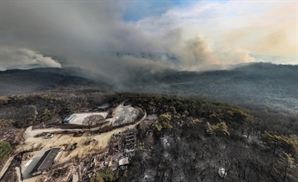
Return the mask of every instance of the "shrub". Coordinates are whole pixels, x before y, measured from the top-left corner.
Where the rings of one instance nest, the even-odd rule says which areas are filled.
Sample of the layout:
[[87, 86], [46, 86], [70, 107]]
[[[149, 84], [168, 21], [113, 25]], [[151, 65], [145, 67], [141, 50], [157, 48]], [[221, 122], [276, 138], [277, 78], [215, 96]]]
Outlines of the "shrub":
[[0, 160], [1, 162], [5, 161], [8, 157], [9, 155], [12, 150], [10, 143], [5, 141], [1, 141], [3, 142], [0, 142]]

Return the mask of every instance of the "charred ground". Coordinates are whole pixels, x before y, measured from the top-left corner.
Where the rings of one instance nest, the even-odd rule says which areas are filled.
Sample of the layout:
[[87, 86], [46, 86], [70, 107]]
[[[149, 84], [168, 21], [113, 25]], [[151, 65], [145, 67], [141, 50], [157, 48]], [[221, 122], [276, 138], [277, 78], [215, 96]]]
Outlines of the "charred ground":
[[[23, 127], [15, 124], [20, 122], [27, 126], [43, 122], [51, 126], [52, 122], [58, 122], [66, 115], [75, 110], [90, 110], [103, 103], [107, 102], [115, 106], [126, 99], [126, 104], [141, 107], [148, 112], [148, 116], [157, 116], [158, 120], [152, 119], [141, 123], [137, 126], [135, 155], [126, 169], [114, 172], [109, 168], [104, 168], [97, 173], [95, 177], [87, 180], [98, 181], [200, 181], [297, 181], [298, 177], [296, 173], [298, 149], [298, 123], [296, 115], [271, 113], [263, 111], [252, 111], [221, 102], [204, 100], [193, 97], [183, 97], [163, 95], [126, 93], [111, 94], [99, 92], [78, 93], [69, 94], [59, 94], [55, 93], [27, 95], [15, 97], [10, 97], [2, 101], [1, 109], [10, 108], [12, 112], [18, 113], [18, 109], [26, 105], [26, 109], [39, 111], [36, 118], [32, 120], [22, 120], [21, 112], [18, 118], [11, 118], [10, 128]], [[18, 129], [19, 133], [13, 133], [8, 137], [6, 126], [2, 126], [1, 140], [9, 141], [13, 148], [21, 143], [22, 129]], [[8, 180], [10, 175], [17, 179], [13, 171], [15, 166], [19, 163], [17, 158], [3, 179]], [[219, 168], [224, 168], [227, 173], [226, 178], [221, 178], [218, 174]], [[52, 179], [55, 180], [55, 171], [51, 171]], [[64, 175], [59, 171], [59, 178]]]
[[[96, 174], [94, 178], [87, 180], [96, 181], [244, 181], [297, 181], [298, 177], [295, 171], [297, 170], [298, 142], [297, 138], [298, 132], [297, 108], [298, 102], [297, 88], [298, 70], [297, 66], [256, 63], [224, 71], [192, 72], [179, 72], [171, 70], [157, 73], [153, 73], [145, 69], [132, 70], [130, 75], [122, 81], [120, 87], [102, 77], [85, 78], [78, 75], [87, 75], [79, 69], [50, 69], [14, 70], [1, 72], [0, 77], [2, 85], [0, 93], [5, 96], [0, 97], [0, 140], [9, 142], [13, 150], [9, 155], [17, 154], [15, 148], [23, 142], [22, 135], [25, 128], [32, 125], [37, 128], [42, 128], [44, 124], [50, 127], [57, 127], [62, 120], [74, 112], [91, 112], [103, 103], [108, 103], [113, 107], [125, 100], [129, 100], [125, 103], [140, 107], [148, 112], [148, 118], [155, 116], [159, 118], [140, 123], [137, 127], [136, 153], [132, 160], [125, 170], [112, 172], [110, 168], [104, 168]], [[13, 178], [18, 179], [13, 168], [19, 165], [22, 154], [18, 154], [3, 179], [7, 181]], [[63, 167], [57, 171], [52, 171], [54, 181], [56, 176], [63, 177]], [[219, 168], [224, 168], [227, 173], [224, 179], [218, 175]], [[101, 90], [122, 91], [131, 91], [130, 93], [124, 92], [116, 93], [106, 92]], [[13, 93], [28, 93], [20, 95], [7, 95]], [[7, 160], [8, 156], [4, 154], [2, 160]]]
[[[297, 156], [298, 147], [297, 132], [298, 127], [296, 116], [292, 117], [261, 112], [256, 113], [226, 104], [217, 102], [209, 102], [184, 98], [152, 96], [140, 96], [130, 95], [129, 97], [134, 102], [141, 102], [145, 109], [157, 111], [159, 118], [158, 122], [152, 125], [144, 123], [139, 126], [139, 136], [141, 148], [137, 154], [132, 165], [124, 178], [120, 178], [120, 181], [298, 181], [295, 172], [298, 160], [293, 156]], [[285, 148], [281, 147], [281, 145], [285, 146], [281, 140], [295, 143], [291, 150], [296, 152], [290, 154], [285, 152]], [[218, 168], [225, 168], [228, 175], [224, 178], [219, 177], [218, 172]], [[285, 173], [285, 166], [291, 163], [292, 168], [286, 168], [290, 170]], [[164, 118], [164, 112], [169, 113]], [[292, 162], [285, 162], [285, 160], [292, 160]], [[291, 136], [295, 138], [292, 141]]]

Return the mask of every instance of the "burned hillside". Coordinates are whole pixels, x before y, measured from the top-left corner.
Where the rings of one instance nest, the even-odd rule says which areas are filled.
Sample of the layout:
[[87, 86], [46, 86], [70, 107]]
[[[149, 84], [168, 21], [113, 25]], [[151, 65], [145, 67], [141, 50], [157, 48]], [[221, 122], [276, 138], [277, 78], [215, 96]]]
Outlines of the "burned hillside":
[[[195, 101], [173, 97], [147, 96], [142, 95], [134, 96], [128, 94], [132, 102], [137, 101], [141, 103], [146, 108], [152, 107], [154, 112], [160, 115], [157, 122], [141, 123], [138, 129], [139, 148], [128, 171], [119, 181], [269, 181], [297, 181], [298, 177], [295, 172], [297, 168], [298, 150], [297, 129], [297, 117], [294, 121], [285, 117], [275, 115], [275, 121], [267, 120], [259, 114], [254, 113], [222, 103], [210, 103], [202, 101]], [[197, 112], [192, 112], [191, 108], [200, 105], [196, 110]], [[274, 131], [269, 134], [265, 131]], [[277, 125], [280, 127], [275, 131]], [[159, 102], [163, 104], [159, 107]]]
[[[22, 136], [23, 129], [18, 129], [19, 134], [5, 132], [7, 127], [3, 124], [2, 139], [9, 142], [13, 149], [4, 155], [3, 160], [7, 161], [10, 156], [14, 157], [11, 166], [4, 175], [2, 179], [9, 180], [8, 174], [17, 178], [25, 173], [24, 169], [28, 163], [38, 155], [41, 157], [43, 153], [51, 148], [59, 148], [60, 153], [50, 169], [43, 171], [44, 175], [38, 175], [33, 179], [54, 181], [61, 180], [76, 181], [80, 180], [96, 182], [101, 181], [254, 181], [297, 181], [298, 177], [294, 172], [297, 168], [298, 150], [298, 125], [297, 116], [259, 111], [252, 111], [221, 102], [200, 99], [195, 97], [183, 97], [164, 95], [125, 93], [112, 94], [96, 92], [85, 93], [35, 95], [6, 97], [2, 101], [2, 108], [12, 108], [27, 111], [28, 117], [36, 117], [37, 127], [28, 127]], [[76, 125], [81, 116], [86, 116], [86, 119], [97, 119], [97, 114], [102, 114], [100, 125], [85, 126], [83, 117], [82, 125]], [[64, 116], [76, 116], [67, 123], [63, 123]], [[110, 107], [98, 112], [99, 106], [104, 103]], [[8, 121], [10, 113], [6, 114], [5, 109], [1, 113]], [[21, 164], [21, 166], [21, 175], [14, 169]], [[14, 128], [13, 121], [8, 127]], [[21, 153], [23, 146], [26, 150], [25, 153]], [[126, 122], [129, 117], [132, 122]], [[17, 121], [17, 117], [10, 120]], [[32, 179], [27, 177], [24, 181]]]

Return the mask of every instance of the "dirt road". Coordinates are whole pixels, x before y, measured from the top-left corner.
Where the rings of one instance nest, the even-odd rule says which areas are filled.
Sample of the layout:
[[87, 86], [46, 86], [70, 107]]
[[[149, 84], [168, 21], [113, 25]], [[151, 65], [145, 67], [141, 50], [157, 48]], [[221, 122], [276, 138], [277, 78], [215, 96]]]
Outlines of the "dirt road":
[[[39, 134], [45, 132], [52, 132], [50, 133], [67, 131], [70, 132], [86, 132], [90, 130], [88, 129], [66, 129], [52, 128], [40, 129], [32, 130], [32, 127], [28, 127], [24, 133], [25, 142], [24, 147], [26, 150], [38, 147], [47, 148], [51, 148], [56, 147], [60, 148], [65, 145], [70, 145], [77, 142], [78, 146], [77, 149], [63, 156], [59, 162], [64, 162], [77, 155], [79, 156], [106, 148], [110, 139], [113, 134], [118, 133], [123, 131], [127, 128], [132, 128], [141, 122], [146, 119], [147, 115], [146, 111], [144, 111], [144, 116], [137, 122], [131, 125], [127, 124], [116, 128], [112, 130], [88, 137], [86, 134], [80, 137], [74, 137], [68, 134], [55, 134], [53, 138], [47, 139], [43, 137], [33, 137]], [[96, 145], [92, 144], [92, 145], [85, 146], [85, 142], [91, 138], [91, 137], [95, 139], [97, 144]], [[128, 107], [121, 104], [117, 108], [117, 112], [123, 114], [122, 109]], [[105, 126], [101, 126], [99, 127], [89, 129], [93, 131], [96, 131], [100, 129]], [[115, 113], [114, 118], [119, 115]], [[128, 111], [127, 115], [131, 114]], [[127, 116], [130, 117], [132, 116]]]
[[[24, 133], [24, 136], [23, 136], [26, 142], [35, 142], [36, 140], [37, 139], [33, 137], [36, 136], [38, 134], [45, 132], [60, 132], [64, 131], [75, 132], [82, 132], [89, 131], [89, 130], [90, 129], [66, 129], [52, 128], [40, 129], [32, 130], [32, 126], [29, 126]], [[105, 125], [93, 128], [91, 128], [90, 131], [97, 131], [98, 130], [110, 125], [113, 125], [116, 119], [118, 119], [121, 115], [121, 117], [125, 116], [125, 119], [129, 118], [131, 121], [131, 119], [135, 119], [137, 117], [132, 118], [131, 115], [132, 109], [126, 109], [129, 108], [133, 108], [130, 106], [126, 106], [122, 105], [125, 103], [121, 103], [120, 105], [115, 108], [115, 111], [113, 115], [113, 118], [109, 119], [109, 123], [105, 124]], [[143, 121], [147, 116], [146, 110], [143, 117], [139, 122]]]
[[0, 181], [1, 179], [7, 170], [15, 156], [11, 156], [6, 162], [6, 163], [0, 172]]

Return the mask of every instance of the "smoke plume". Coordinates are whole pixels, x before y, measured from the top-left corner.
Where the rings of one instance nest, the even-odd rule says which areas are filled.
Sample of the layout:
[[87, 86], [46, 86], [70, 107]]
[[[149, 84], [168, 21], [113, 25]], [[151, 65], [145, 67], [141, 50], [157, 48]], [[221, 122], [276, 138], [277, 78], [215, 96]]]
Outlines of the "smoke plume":
[[1, 59], [0, 68], [3, 70], [16, 68], [21, 69], [27, 69], [39, 67], [61, 67], [61, 64], [54, 60], [50, 57], [48, 57], [33, 51], [25, 48], [20, 48], [4, 46], [0, 46], [1, 50], [0, 55]]
[[[50, 57], [44, 55], [56, 56], [64, 60], [63, 65], [80, 67], [91, 70], [115, 80], [124, 79], [130, 72], [131, 68], [144, 67], [153, 72], [165, 69], [190, 70], [202, 70], [214, 65], [225, 65], [252, 62], [256, 60], [250, 54], [270, 53], [279, 48], [281, 54], [293, 54], [292, 49], [295, 45], [292, 38], [293, 28], [293, 3], [238, 3], [233, 1], [224, 3], [216, 2], [199, 2], [187, 7], [170, 7], [164, 14], [148, 16], [132, 21], [124, 19], [127, 4], [123, 1], [47, 1], [37, 1], [18, 2], [6, 1], [1, 2], [1, 53], [0, 68], [7, 69], [14, 67], [23, 68], [38, 67], [61, 67], [61, 65]], [[285, 31], [278, 31], [283, 25], [287, 25]], [[285, 50], [280, 48], [287, 48], [291, 43], [291, 51]], [[274, 50], [268, 50], [274, 42]], [[277, 17], [287, 20], [282, 22]], [[256, 10], [255, 6], [262, 7]]]

